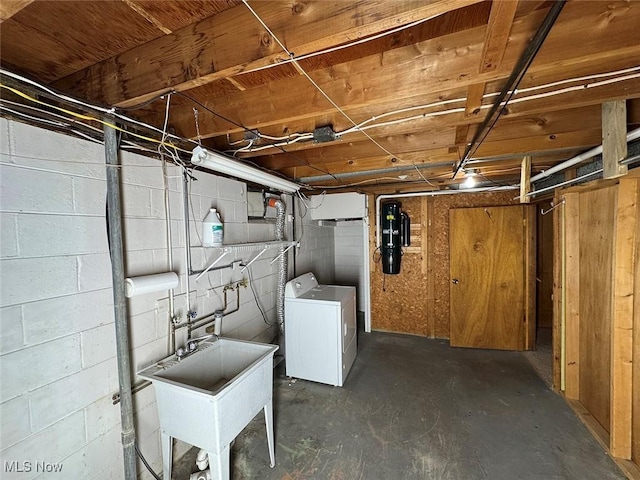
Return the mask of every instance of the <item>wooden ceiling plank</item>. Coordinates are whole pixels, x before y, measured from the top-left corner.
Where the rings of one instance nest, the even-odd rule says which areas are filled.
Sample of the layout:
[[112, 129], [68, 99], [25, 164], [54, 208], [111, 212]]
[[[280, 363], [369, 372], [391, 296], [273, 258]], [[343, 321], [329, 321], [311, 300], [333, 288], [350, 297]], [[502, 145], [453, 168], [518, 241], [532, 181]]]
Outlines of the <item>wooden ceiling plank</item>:
[[203, 19], [217, 14], [241, 4], [241, 0], [165, 0], [161, 1], [155, 0], [132, 0], [165, 27], [173, 32], [179, 29], [197, 22]]
[[[285, 173], [288, 168], [296, 167], [299, 176], [310, 176], [318, 174], [317, 169], [326, 170], [332, 173], [358, 172], [364, 170], [383, 168], [404, 167], [414, 164], [422, 164], [446, 162], [453, 162], [459, 159], [457, 154], [450, 153], [446, 147], [439, 147], [432, 149], [422, 149], [410, 152], [405, 152], [398, 161], [394, 162], [387, 157], [372, 151], [367, 157], [363, 156], [356, 159], [333, 159], [329, 160], [306, 158], [299, 155], [289, 158], [285, 155], [281, 155], [279, 164], [275, 162], [267, 167]], [[487, 141], [482, 144], [474, 158], [480, 159], [497, 157], [514, 158], [517, 166], [524, 155], [531, 155], [535, 158], [543, 154], [549, 155], [555, 153], [585, 149], [598, 145], [601, 140], [601, 129], [592, 129], [561, 133], [551, 138], [547, 135], [534, 135], [497, 141]]]
[[126, 5], [127, 5], [134, 11], [140, 15], [161, 31], [166, 34], [171, 34], [172, 30], [166, 27], [140, 4], [132, 0], [123, 0]]
[[480, 68], [480, 72], [482, 73], [494, 70], [500, 66], [506, 50], [510, 32], [516, 13], [518, 2], [511, 0], [493, 0], [491, 11], [487, 28], [486, 40], [484, 46]]
[[[590, 128], [596, 128], [600, 122], [598, 112], [603, 101], [616, 95], [627, 92], [640, 97], [640, 78], [626, 82], [625, 87], [620, 93], [615, 85], [606, 85], [594, 88], [590, 95], [584, 95], [583, 91], [568, 92], [554, 97], [536, 99], [528, 103], [513, 104], [488, 138], [495, 141], [520, 135], [524, 132], [532, 134], [539, 134], [543, 132], [549, 135], [559, 132], [578, 124], [584, 125]], [[403, 135], [409, 134], [413, 135], [428, 132], [433, 135], [448, 128], [463, 125], [469, 125], [469, 120], [462, 113], [458, 112], [425, 120], [419, 120], [389, 127], [369, 130], [369, 134], [378, 139], [398, 138], [398, 142], [402, 142]], [[330, 144], [294, 143], [285, 148], [297, 155], [310, 158], [331, 157], [342, 150], [353, 152], [341, 154], [346, 158], [357, 157], [363, 145], [372, 150], [373, 145], [364, 137], [354, 133]], [[285, 156], [266, 151], [242, 155], [250, 157], [270, 168], [274, 168], [279, 158]], [[630, 101], [628, 110], [631, 118], [640, 117], [640, 101]], [[477, 126], [480, 119], [474, 119], [473, 127]], [[220, 144], [219, 149], [227, 147]]]
[[[414, 50], [412, 60], [420, 75], [398, 68], [398, 61], [391, 58], [388, 65], [380, 65], [378, 59], [365, 58], [355, 61], [344, 78], [334, 69], [314, 73], [314, 80], [344, 109], [362, 108], [386, 102], [407, 102], [419, 92], [427, 91], [433, 94], [454, 88], [467, 87], [478, 80], [493, 81], [507, 76], [517, 56], [507, 52], [509, 57], [499, 69], [478, 76], [469, 71], [469, 64], [478, 65], [480, 57], [477, 51], [483, 40], [483, 32], [473, 28], [460, 35], [456, 34], [420, 45], [422, 56], [416, 58]], [[563, 11], [565, 25], [556, 31], [552, 31], [525, 78], [530, 83], [535, 83], [535, 78], [556, 71], [561, 78], [571, 77], [572, 71], [584, 71], [587, 64], [594, 70], [602, 69], [603, 60], [614, 63], [626, 62], [630, 67], [640, 55], [640, 45], [636, 42], [630, 45], [628, 39], [635, 35], [640, 15], [640, 2], [623, 15], [616, 16], [608, 22], [620, 35], [593, 32], [594, 41], [585, 41], [574, 33], [584, 22], [595, 21], [601, 12], [602, 5], [591, 6], [594, 2], [576, 2], [579, 6]], [[333, 106], [323, 100], [313, 101], [318, 92], [302, 79], [286, 79], [268, 87], [253, 89], [240, 95], [231, 95], [212, 104], [213, 108], [226, 117], [233, 118], [250, 128], [258, 128], [334, 112]], [[203, 136], [208, 137], [227, 133], [232, 130], [227, 123], [208, 115], [201, 126]], [[530, 33], [527, 26], [515, 22], [513, 36], [523, 46]], [[181, 113], [179, 108], [171, 116], [178, 129], [183, 122], [181, 117], [191, 117], [190, 108]], [[273, 103], [270, 98], [274, 88], [291, 93]], [[559, 60], [556, 50], [572, 51], [573, 57]], [[466, 42], [465, 54], [461, 54], [460, 42]], [[180, 132], [187, 136], [193, 136], [193, 130]], [[401, 55], [391, 51], [387, 56]], [[366, 72], [359, 75], [351, 72]]]
[[[142, 43], [146, 43], [159, 37], [161, 33], [145, 19], [132, 13], [129, 7], [121, 1], [37, 1], [19, 12], [10, 19], [3, 23], [0, 32], [2, 48], [2, 61], [20, 67], [18, 71], [34, 77], [41, 81], [48, 83], [94, 64]], [[35, 51], [29, 58], [20, 56], [27, 51]]]
[[[299, 64], [307, 73], [352, 61], [366, 56], [383, 55], [388, 51], [413, 45], [420, 42], [480, 26], [486, 25], [490, 11], [490, 2], [482, 2], [445, 13], [435, 18], [404, 29], [393, 34], [370, 39], [365, 42], [330, 52], [299, 60]], [[300, 72], [292, 64], [288, 63], [273, 66], [269, 69], [250, 72], [243, 72], [232, 77], [247, 88], [253, 88], [289, 77], [299, 76]]]
[[[130, 106], [143, 102], [170, 89], [181, 91], [244, 71], [282, 61], [288, 58], [244, 6], [239, 6], [145, 44], [61, 80], [55, 87], [72, 91], [79, 96], [111, 105]], [[348, 41], [352, 41], [479, 2], [481, 0], [439, 0], [400, 2], [388, 2], [378, 0], [367, 2], [336, 2], [331, 7], [325, 2], [304, 2], [291, 9], [288, 2], [280, 2], [280, 8], [274, 8], [274, 2], [257, 2], [253, 7], [268, 26], [287, 43], [287, 48], [297, 56], [319, 51]], [[250, 41], [238, 42], [239, 38]]]
[[29, 5], [34, 1], [32, 0], [3, 0], [0, 3], [0, 23], [4, 22]]
[[[378, 156], [358, 163], [358, 168], [340, 163], [315, 166], [315, 167], [299, 165], [280, 169], [280, 172], [291, 177], [307, 179], [311, 177], [324, 176], [320, 170], [328, 171], [335, 175], [340, 175], [345, 173], [352, 174], [348, 178], [355, 180], [397, 175], [403, 175], [412, 176], [415, 168], [409, 164], [398, 165], [390, 163], [388, 158]], [[491, 175], [498, 175], [505, 172], [517, 176], [521, 169], [522, 155], [514, 155], [498, 160], [488, 160], [476, 161], [471, 165], [484, 176]], [[414, 163], [419, 166], [430, 165], [421, 169], [425, 176], [430, 177], [442, 174], [450, 176], [452, 167], [457, 158], [447, 154], [441, 149], [428, 155], [440, 156], [439, 162], [434, 160]], [[552, 165], [575, 155], [583, 150], [564, 150], [560, 152], [545, 152], [532, 157], [532, 172], [538, 172], [548, 169]], [[383, 174], [379, 170], [384, 170]]]
[[567, 132], [551, 136], [547, 135], [534, 135], [518, 139], [502, 140], [498, 142], [484, 142], [473, 156], [477, 158], [490, 157], [507, 153], [514, 154], [527, 155], [535, 152], [550, 151], [581, 147], [586, 149], [600, 144], [601, 140], [601, 128], [589, 130], [582, 130], [574, 132]]
[[458, 125], [456, 128], [455, 141], [455, 146], [465, 146], [469, 142], [467, 141], [469, 130], [469, 124], [462, 125]]
[[[640, 124], [640, 98], [632, 99], [633, 96], [640, 97], [640, 78], [622, 81], [618, 84], [606, 84], [585, 90], [581, 88], [554, 96], [539, 98], [524, 102], [510, 104], [500, 124], [520, 118], [526, 128], [531, 128], [537, 123], [547, 123], [552, 118], [559, 118], [553, 112], [591, 106], [598, 110], [601, 103], [614, 98], [631, 98], [628, 102], [628, 120], [630, 125]], [[476, 117], [470, 119], [460, 112], [450, 113], [429, 119], [422, 119], [395, 125], [376, 128], [369, 131], [374, 137], [386, 136], [418, 132], [428, 129], [437, 129], [467, 125], [474, 128], [482, 120]], [[315, 124], [303, 121], [299, 123], [287, 123], [287, 131], [271, 128], [261, 128], [262, 133], [278, 136], [288, 132], [308, 132], [313, 130]], [[299, 143], [288, 145], [287, 149], [294, 151], [309, 149], [323, 149], [332, 147], [332, 144], [322, 144]], [[367, 109], [355, 109], [347, 111], [352, 118], [362, 120], [372, 113]], [[216, 138], [214, 142], [209, 142], [208, 146], [219, 149], [228, 149], [228, 142], [226, 136]], [[343, 135], [338, 142], [358, 141], [359, 134]], [[241, 154], [250, 157], [263, 156], [272, 152], [265, 151]], [[423, 103], [428, 103], [433, 100], [425, 97]], [[387, 106], [393, 109], [398, 104]], [[380, 108], [384, 110], [385, 106], [380, 104]], [[596, 111], [589, 110], [587, 115]], [[416, 113], [421, 114], [419, 109]]]

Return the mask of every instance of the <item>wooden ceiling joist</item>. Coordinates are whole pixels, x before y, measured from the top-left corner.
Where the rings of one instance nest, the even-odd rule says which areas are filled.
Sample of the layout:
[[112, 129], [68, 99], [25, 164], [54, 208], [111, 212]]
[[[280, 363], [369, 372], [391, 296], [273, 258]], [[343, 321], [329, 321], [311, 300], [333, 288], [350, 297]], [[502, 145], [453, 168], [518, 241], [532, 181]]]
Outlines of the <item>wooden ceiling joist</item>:
[[[373, 181], [364, 190], [388, 189], [409, 191], [424, 183], [414, 165], [433, 176], [437, 189], [461, 180], [452, 178], [452, 165], [457, 165], [540, 25], [558, 3], [547, 0], [427, 0], [393, 1], [249, 0], [250, 5], [288, 50], [283, 49], [241, 0], [150, 0], [29, 2], [17, 0], [0, 3], [2, 66], [87, 101], [129, 108], [126, 114], [159, 128], [164, 124], [166, 100], [170, 98], [168, 125], [177, 135], [196, 138], [196, 116], [203, 144], [294, 178], [333, 174]], [[602, 141], [601, 103], [627, 101], [627, 115], [617, 128], [630, 130], [640, 125], [640, 42], [636, 33], [640, 18], [640, 2], [617, 0], [568, 1], [506, 108], [471, 159], [469, 166], [482, 169], [493, 181], [517, 180], [523, 156], [531, 154], [532, 172], [549, 167]], [[333, 142], [313, 135], [319, 127], [328, 127], [338, 136]], [[247, 130], [257, 130], [261, 137], [246, 142]], [[180, 94], [155, 98], [169, 90]]]
[[[343, 109], [372, 107], [386, 103], [408, 103], [419, 98], [417, 93], [428, 92], [432, 95], [454, 89], [464, 88], [477, 83], [479, 78], [486, 82], [504, 79], [509, 75], [518, 57], [515, 51], [507, 50], [501, 68], [479, 75], [472, 71], [478, 68], [485, 39], [483, 27], [449, 35], [444, 38], [425, 42], [418, 47], [421, 53], [418, 57], [414, 48], [394, 50], [387, 54], [388, 63], [381, 65], [378, 58], [367, 57], [349, 63], [348, 68], [321, 70], [313, 74], [314, 80]], [[612, 65], [637, 66], [637, 60], [640, 56], [640, 45], [630, 45], [625, 39], [636, 32], [636, 22], [640, 15], [619, 15], [610, 20], [620, 34], [595, 42], [585, 42], [582, 36], [575, 36], [575, 30], [590, 18], [595, 23], [602, 13], [603, 5], [585, 2], [558, 19], [565, 25], [556, 32], [552, 31], [529, 70], [525, 84], [553, 71], [561, 78], [570, 78], [576, 73], [584, 71], [585, 64], [601, 70], [604, 57]], [[228, 95], [218, 101], [212, 99], [208, 102], [213, 110], [250, 128], [293, 122], [305, 118], [336, 113], [334, 107], [320, 96], [313, 86], [306, 79], [289, 78], [270, 85]], [[203, 138], [229, 134], [240, 129], [211, 115], [203, 115], [199, 124]], [[180, 134], [190, 137], [196, 136], [191, 106], [175, 109], [171, 116], [176, 125], [184, 125], [187, 129]], [[515, 22], [512, 31], [512, 42], [516, 51], [528, 41], [531, 20]], [[556, 50], [570, 49], [574, 55], [558, 65]], [[398, 68], [403, 62], [403, 57], [411, 60], [413, 69]], [[289, 93], [285, 96], [278, 95], [276, 102], [272, 101], [274, 88]], [[467, 45], [461, 54], [460, 44]], [[156, 121], [162, 117], [159, 111]]]
[[0, 23], [10, 18], [33, 2], [33, 0], [3, 0], [0, 4]]
[[487, 29], [487, 37], [484, 46], [480, 68], [481, 73], [493, 70], [499, 67], [502, 62], [509, 38], [510, 31], [515, 17], [518, 2], [509, 0], [493, 0], [492, 7]]
[[[74, 91], [80, 96], [107, 104], [125, 107], [141, 103], [170, 89], [182, 91], [241, 72], [281, 62], [289, 58], [257, 21], [246, 7], [241, 5], [143, 45], [63, 79], [55, 84], [60, 88]], [[440, 0], [397, 2], [380, 1], [371, 2], [336, 3], [333, 8], [315, 8], [320, 2], [296, 3], [293, 8], [274, 9], [271, 3], [256, 2], [253, 7], [261, 18], [285, 43], [290, 52], [297, 56], [316, 52], [428, 18], [476, 3], [481, 0]], [[234, 32], [234, 35], [221, 35], [216, 32]], [[326, 11], [333, 11], [328, 17]]]

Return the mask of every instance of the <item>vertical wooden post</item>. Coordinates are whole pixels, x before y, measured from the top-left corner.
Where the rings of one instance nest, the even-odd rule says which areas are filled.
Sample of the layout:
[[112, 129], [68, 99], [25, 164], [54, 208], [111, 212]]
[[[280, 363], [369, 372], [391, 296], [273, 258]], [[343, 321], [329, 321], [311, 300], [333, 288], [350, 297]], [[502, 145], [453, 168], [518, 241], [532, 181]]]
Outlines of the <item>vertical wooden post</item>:
[[528, 155], [523, 158], [521, 165], [520, 193], [520, 203], [530, 203], [530, 197], [526, 195], [530, 192], [531, 188], [530, 182], [531, 172], [531, 156]]
[[634, 259], [635, 255], [638, 190], [638, 181], [634, 179], [622, 179], [619, 184], [616, 219], [613, 290], [613, 310], [611, 338], [611, 362], [610, 449], [613, 456], [625, 459], [631, 459], [632, 426], [632, 381], [634, 284]]
[[602, 103], [602, 126], [603, 148], [603, 174], [604, 178], [612, 178], [627, 174], [628, 168], [626, 165], [621, 165], [619, 162], [627, 157], [627, 151], [626, 130], [627, 126], [626, 117], [626, 104], [625, 100], [619, 100]]
[[564, 236], [565, 253], [564, 292], [564, 321], [565, 325], [564, 332], [565, 336], [564, 343], [565, 396], [569, 399], [579, 400], [580, 396], [580, 269], [579, 261], [580, 257], [580, 198], [578, 193], [568, 193], [563, 196], [565, 201], [564, 210], [564, 232], [560, 233]]
[[421, 197], [421, 216], [422, 220], [421, 224], [422, 254], [422, 270], [427, 278], [427, 309], [428, 334], [429, 338], [435, 338], [435, 281], [433, 273], [434, 264], [433, 251], [433, 238], [434, 238], [432, 226], [433, 208], [433, 198], [429, 197]]

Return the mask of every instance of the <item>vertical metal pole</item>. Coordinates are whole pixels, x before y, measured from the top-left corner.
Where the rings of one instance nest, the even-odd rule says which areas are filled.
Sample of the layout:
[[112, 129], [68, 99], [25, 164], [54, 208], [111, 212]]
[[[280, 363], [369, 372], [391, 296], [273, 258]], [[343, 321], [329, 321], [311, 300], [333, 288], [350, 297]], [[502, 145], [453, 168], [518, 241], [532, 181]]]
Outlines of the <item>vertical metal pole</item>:
[[[120, 396], [121, 419], [122, 429], [121, 435], [123, 448], [125, 480], [136, 480], [135, 431], [133, 417], [128, 331], [126, 305], [123, 248], [122, 219], [118, 159], [118, 150], [116, 130], [104, 125], [104, 135], [107, 189], [108, 233], [111, 257], [117, 356]], [[106, 117], [106, 123], [112, 123], [113, 119]]]
[[[186, 172], [183, 172], [183, 204], [184, 214], [185, 236], [185, 288], [186, 294], [185, 298], [186, 302], [186, 319], [188, 323], [187, 336], [187, 340], [191, 339], [192, 329], [191, 325], [192, 321], [192, 315], [190, 301], [190, 276], [192, 269], [191, 261], [189, 217], [190, 213], [189, 206], [189, 178]], [[175, 350], [175, 336], [173, 339], [174, 348]]]

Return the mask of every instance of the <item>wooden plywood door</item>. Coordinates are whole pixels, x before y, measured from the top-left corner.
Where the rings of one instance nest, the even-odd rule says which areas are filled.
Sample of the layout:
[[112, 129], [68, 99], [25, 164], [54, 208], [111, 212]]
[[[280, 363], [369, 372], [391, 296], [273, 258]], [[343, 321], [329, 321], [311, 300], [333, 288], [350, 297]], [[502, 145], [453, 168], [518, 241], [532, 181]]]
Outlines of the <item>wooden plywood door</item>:
[[520, 206], [455, 209], [450, 210], [450, 342], [451, 346], [509, 350], [523, 350], [525, 346], [526, 260], [525, 207]]
[[568, 278], [567, 282], [579, 282], [579, 307], [580, 329], [579, 335], [580, 373], [579, 395], [581, 402], [606, 431], [610, 431], [611, 336], [612, 297], [614, 249], [615, 216], [617, 196], [617, 187], [611, 187], [581, 193], [579, 201], [580, 220], [579, 231], [580, 238], [579, 249], [580, 278]]

